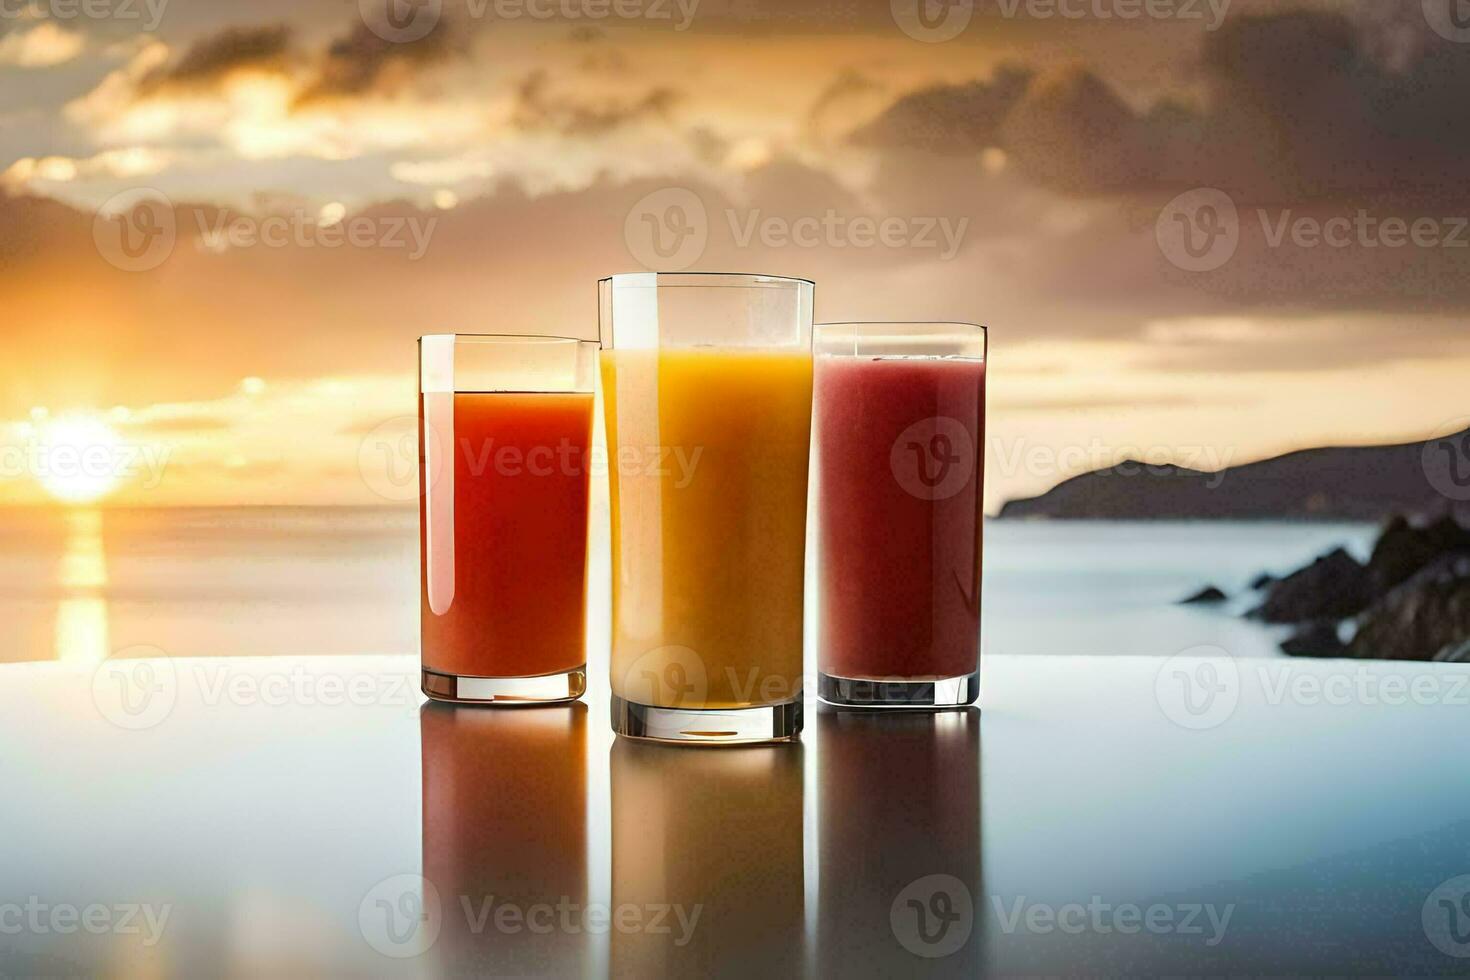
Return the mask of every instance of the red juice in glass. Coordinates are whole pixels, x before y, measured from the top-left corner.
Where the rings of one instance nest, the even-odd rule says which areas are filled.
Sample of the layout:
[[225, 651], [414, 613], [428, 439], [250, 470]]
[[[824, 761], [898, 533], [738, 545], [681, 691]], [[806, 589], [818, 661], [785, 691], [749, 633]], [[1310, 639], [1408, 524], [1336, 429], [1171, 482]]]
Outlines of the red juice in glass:
[[968, 324], [838, 324], [819, 327], [815, 380], [818, 542], [818, 683], [823, 700], [840, 704], [911, 706], [969, 704], [978, 693], [985, 388], [985, 330]]
[[421, 601], [422, 687], [432, 699], [492, 703], [568, 700], [584, 692], [589, 469], [597, 344], [561, 338], [440, 335], [421, 340]]

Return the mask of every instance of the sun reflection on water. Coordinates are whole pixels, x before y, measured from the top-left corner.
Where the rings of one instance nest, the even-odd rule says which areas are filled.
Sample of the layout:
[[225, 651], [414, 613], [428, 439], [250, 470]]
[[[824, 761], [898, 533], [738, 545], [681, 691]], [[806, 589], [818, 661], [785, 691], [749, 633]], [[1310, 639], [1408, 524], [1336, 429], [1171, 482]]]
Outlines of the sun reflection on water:
[[108, 582], [103, 536], [103, 518], [100, 509], [69, 510], [66, 514], [67, 538], [58, 573], [58, 582], [62, 596], [58, 606], [55, 630], [55, 660], [76, 663], [99, 663], [110, 654], [108, 606], [104, 591]]

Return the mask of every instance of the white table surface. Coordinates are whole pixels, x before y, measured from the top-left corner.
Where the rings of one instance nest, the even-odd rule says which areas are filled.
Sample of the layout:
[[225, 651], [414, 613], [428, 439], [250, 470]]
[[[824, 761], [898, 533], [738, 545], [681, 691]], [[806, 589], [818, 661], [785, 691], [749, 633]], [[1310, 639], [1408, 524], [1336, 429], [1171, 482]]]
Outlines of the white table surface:
[[[404, 657], [242, 658], [0, 666], [0, 974], [171, 976], [531, 974], [921, 976], [1033, 973], [1465, 973], [1470, 949], [1470, 861], [1470, 666], [1323, 661], [986, 656], [980, 711], [876, 716], [809, 706], [801, 745], [748, 749], [613, 745], [602, 678], [595, 677], [586, 707], [509, 710], [424, 708], [414, 660]], [[915, 956], [945, 950], [915, 941], [905, 888], [945, 888], [964, 940], [942, 957]], [[640, 927], [593, 932], [598, 908], [630, 907], [650, 921], [657, 905], [701, 910], [688, 936]], [[561, 901], [571, 910], [543, 934], [466, 915], [486, 898], [522, 912]], [[440, 879], [438, 914], [390, 934], [385, 909], [415, 909], [427, 864]], [[1154, 922], [1131, 930], [1130, 906]]]

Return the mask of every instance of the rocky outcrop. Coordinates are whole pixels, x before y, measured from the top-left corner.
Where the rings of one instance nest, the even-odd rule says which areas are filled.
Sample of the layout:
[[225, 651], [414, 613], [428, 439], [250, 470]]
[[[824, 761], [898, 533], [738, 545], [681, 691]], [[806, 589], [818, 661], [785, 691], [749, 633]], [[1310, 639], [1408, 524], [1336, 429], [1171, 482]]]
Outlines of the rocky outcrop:
[[1441, 556], [1457, 552], [1470, 552], [1470, 530], [1463, 529], [1452, 517], [1444, 516], [1422, 527], [1414, 527], [1404, 516], [1397, 516], [1386, 525], [1375, 545], [1368, 566], [1374, 595], [1383, 595]]
[[1354, 615], [1364, 609], [1371, 599], [1369, 570], [1344, 550], [1340, 548], [1317, 559], [1310, 565], [1267, 586], [1263, 602], [1247, 615], [1269, 623], [1293, 624], [1321, 620], [1338, 620]]
[[1470, 552], [1439, 557], [1379, 599], [1363, 616], [1357, 632], [1348, 646], [1348, 656], [1405, 660], [1433, 660], [1441, 651], [1470, 639]]
[[1466, 640], [1456, 644], [1448, 645], [1435, 655], [1434, 660], [1439, 662], [1470, 663], [1470, 640]]
[[1342, 657], [1345, 652], [1345, 647], [1340, 638], [1338, 624], [1333, 621], [1317, 621], [1302, 626], [1280, 645], [1284, 652], [1298, 656], [1321, 657]]
[[[1470, 435], [1470, 429], [1444, 438], [1387, 446], [1330, 447], [1304, 450], [1260, 461], [1211, 470], [1129, 461], [1069, 478], [1037, 497], [1006, 502], [998, 516], [1007, 519], [1273, 519], [1383, 521], [1395, 514], [1432, 515], [1451, 510], [1470, 521], [1470, 502], [1447, 499], [1442, 478], [1436, 481], [1425, 462], [1447, 452], [1458, 459]], [[1195, 462], [1214, 464], [1225, 460], [1203, 459]]]
[[1179, 604], [1212, 604], [1226, 601], [1228, 597], [1222, 590], [1215, 586], [1211, 585], [1202, 589], [1198, 592], [1186, 598], [1180, 600]]
[[[1262, 596], [1260, 604], [1246, 615], [1268, 623], [1293, 625], [1297, 629], [1280, 645], [1285, 652], [1298, 656], [1428, 660], [1470, 663], [1470, 531], [1449, 515], [1421, 524], [1400, 516], [1392, 519], [1383, 528], [1365, 565], [1340, 548], [1283, 578], [1273, 580], [1264, 574], [1251, 584]], [[1344, 644], [1340, 637], [1350, 620], [1352, 638]]]

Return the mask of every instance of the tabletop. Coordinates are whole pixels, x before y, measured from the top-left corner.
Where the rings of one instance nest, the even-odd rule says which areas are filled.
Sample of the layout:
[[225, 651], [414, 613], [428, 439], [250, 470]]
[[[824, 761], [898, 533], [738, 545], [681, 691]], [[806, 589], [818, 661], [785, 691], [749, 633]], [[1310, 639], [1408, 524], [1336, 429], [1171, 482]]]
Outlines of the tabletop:
[[809, 703], [799, 744], [748, 748], [674, 747], [615, 739], [608, 730], [605, 684], [595, 683], [585, 705], [497, 710], [424, 703], [414, 659], [394, 656], [110, 660], [95, 666], [51, 662], [0, 666], [0, 772], [5, 840], [0, 877], [0, 974], [216, 975], [973, 976], [979, 973], [1464, 973], [1470, 957], [1470, 783], [1462, 771], [1470, 736], [1470, 666], [1234, 659], [1207, 650], [1173, 657], [986, 656], [979, 709], [926, 713], [841, 711]]

